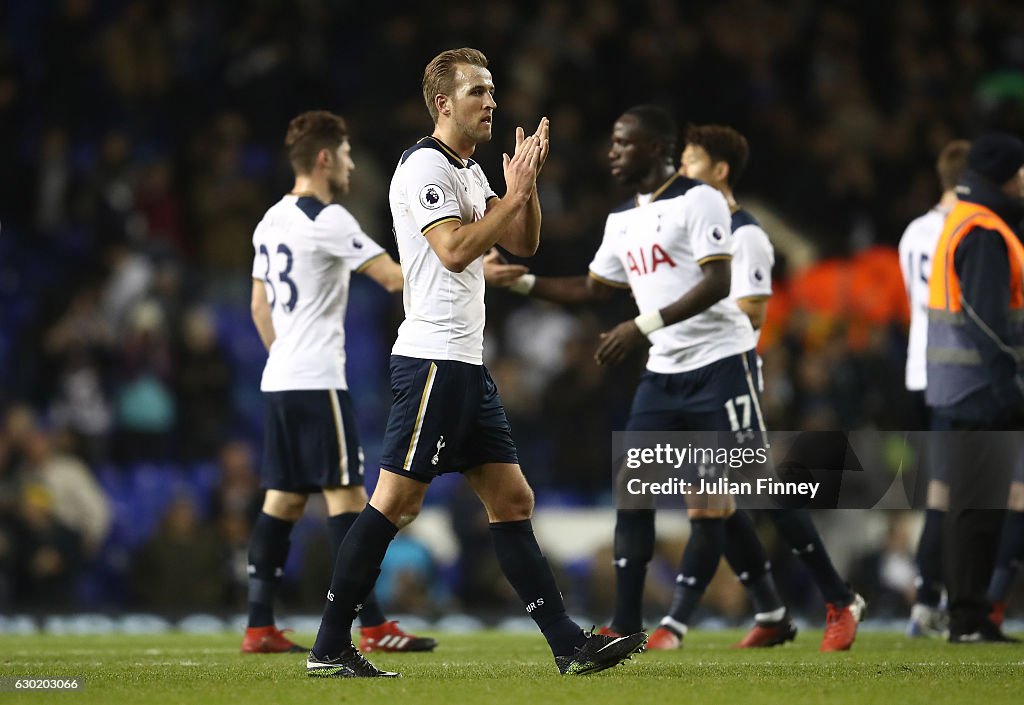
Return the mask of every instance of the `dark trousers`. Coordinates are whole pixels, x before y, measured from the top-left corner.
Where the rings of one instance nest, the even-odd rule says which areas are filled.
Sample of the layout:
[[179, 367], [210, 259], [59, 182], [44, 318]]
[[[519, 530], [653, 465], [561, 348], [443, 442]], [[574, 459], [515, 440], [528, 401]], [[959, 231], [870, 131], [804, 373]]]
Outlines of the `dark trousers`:
[[944, 526], [946, 581], [949, 597], [951, 631], [955, 633], [969, 633], [974, 631], [992, 608], [986, 598], [986, 592], [995, 564], [1009, 487], [1018, 450], [1017, 434], [1006, 430], [1002, 423], [984, 424], [961, 422], [936, 413], [933, 433], [941, 434], [934, 439], [943, 451], [931, 461], [947, 463], [950, 503]]

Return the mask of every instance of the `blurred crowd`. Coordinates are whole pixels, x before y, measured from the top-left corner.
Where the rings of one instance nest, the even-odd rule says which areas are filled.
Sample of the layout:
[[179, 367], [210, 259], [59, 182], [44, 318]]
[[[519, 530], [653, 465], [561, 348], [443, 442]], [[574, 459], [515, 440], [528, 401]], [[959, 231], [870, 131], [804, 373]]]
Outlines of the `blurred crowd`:
[[[244, 583], [244, 548], [253, 509], [260, 502], [257, 476], [262, 414], [258, 383], [265, 354], [248, 317], [252, 230], [266, 208], [292, 185], [280, 145], [288, 119], [304, 109], [327, 108], [346, 116], [353, 136], [354, 186], [344, 205], [394, 254], [386, 196], [391, 168], [404, 148], [431, 129], [418, 86], [423, 65], [440, 49], [468, 44], [488, 54], [497, 87], [496, 140], [477, 155], [501, 193], [499, 159], [517, 125], [532, 126], [542, 113], [551, 117], [552, 151], [540, 184], [544, 215], [541, 250], [528, 266], [540, 274], [582, 274], [598, 242], [609, 207], [622, 199], [605, 176], [609, 127], [619, 112], [636, 103], [661, 102], [673, 108], [681, 123], [728, 122], [748, 136], [753, 155], [737, 196], [760, 217], [777, 246], [776, 288], [762, 340], [768, 425], [774, 429], [899, 427], [908, 406], [902, 390], [906, 312], [893, 248], [906, 223], [938, 199], [933, 159], [945, 142], [992, 126], [1024, 133], [1024, 5], [998, 0], [823, 2], [803, 0], [491, 2], [484, 14], [475, 3], [451, 1], [420, 7], [313, 0], [240, 2], [94, 0], [12, 1], [0, 7], [0, 403], [6, 419], [0, 442], [1, 602], [94, 600], [113, 591], [97, 561], [119, 575], [140, 576], [120, 602], [160, 605], [189, 589], [174, 562], [190, 561], [211, 580], [198, 604], [232, 605]], [[490, 291], [486, 355], [520, 442], [520, 457], [542, 504], [585, 505], [607, 501], [611, 430], [621, 428], [643, 359], [611, 372], [591, 363], [597, 335], [635, 310], [628, 296], [601, 310], [565, 310]], [[355, 278], [348, 317], [349, 371], [368, 461], [372, 465], [388, 408], [387, 355], [401, 312], [400, 301]], [[190, 479], [143, 522], [128, 514], [138, 475]], [[94, 582], [59, 596], [61, 581], [84, 570]], [[151, 529], [138, 535], [121, 526], [141, 521]]]

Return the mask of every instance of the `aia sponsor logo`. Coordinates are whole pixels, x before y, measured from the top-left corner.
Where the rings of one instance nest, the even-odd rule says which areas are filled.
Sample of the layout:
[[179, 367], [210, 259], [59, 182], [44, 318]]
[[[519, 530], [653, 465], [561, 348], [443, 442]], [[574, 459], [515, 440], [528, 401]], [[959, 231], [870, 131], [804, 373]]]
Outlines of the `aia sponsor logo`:
[[655, 243], [651, 246], [649, 251], [642, 247], [634, 253], [634, 251], [627, 251], [627, 269], [638, 277], [653, 273], [661, 266], [667, 266], [673, 268], [677, 266], [671, 256], [661, 248], [659, 244]]

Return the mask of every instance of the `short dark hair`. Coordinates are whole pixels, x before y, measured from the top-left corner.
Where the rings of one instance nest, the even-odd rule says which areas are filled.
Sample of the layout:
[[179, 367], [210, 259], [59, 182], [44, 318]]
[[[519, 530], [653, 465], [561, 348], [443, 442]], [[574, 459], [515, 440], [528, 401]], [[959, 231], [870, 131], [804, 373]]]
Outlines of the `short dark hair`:
[[703, 148], [708, 154], [713, 162], [724, 162], [730, 167], [727, 181], [730, 188], [734, 187], [745, 170], [749, 159], [749, 146], [745, 137], [735, 129], [729, 126], [721, 125], [705, 125], [701, 126], [689, 125], [686, 130], [685, 143]]
[[674, 159], [678, 141], [678, 129], [676, 121], [669, 110], [661, 105], [653, 104], [643, 104], [628, 109], [623, 115], [634, 116], [645, 133], [665, 146], [668, 154]]
[[454, 87], [455, 67], [461, 64], [485, 68], [489, 65], [487, 58], [480, 50], [465, 47], [463, 48], [446, 50], [433, 58], [425, 68], [422, 81], [422, 91], [427, 108], [435, 124], [439, 118], [435, 100], [436, 95], [450, 95]]
[[970, 148], [970, 142], [966, 140], [952, 140], [939, 153], [935, 166], [943, 191], [948, 191], [955, 188], [966, 168], [967, 158]]
[[317, 110], [301, 113], [290, 122], [285, 139], [285, 145], [290, 163], [297, 174], [308, 174], [313, 170], [318, 153], [324, 149], [335, 151], [348, 137], [348, 129], [343, 118], [328, 111]]

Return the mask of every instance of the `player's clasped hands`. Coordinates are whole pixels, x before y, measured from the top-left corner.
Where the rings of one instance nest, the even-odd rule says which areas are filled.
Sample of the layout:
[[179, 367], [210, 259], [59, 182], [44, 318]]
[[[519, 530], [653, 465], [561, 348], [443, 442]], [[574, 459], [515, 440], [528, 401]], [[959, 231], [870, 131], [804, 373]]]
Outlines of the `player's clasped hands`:
[[549, 120], [545, 117], [541, 119], [535, 133], [527, 137], [522, 127], [516, 127], [516, 145], [513, 155], [503, 154], [503, 166], [508, 194], [529, 197], [536, 183], [536, 179], [546, 160], [549, 150]]

